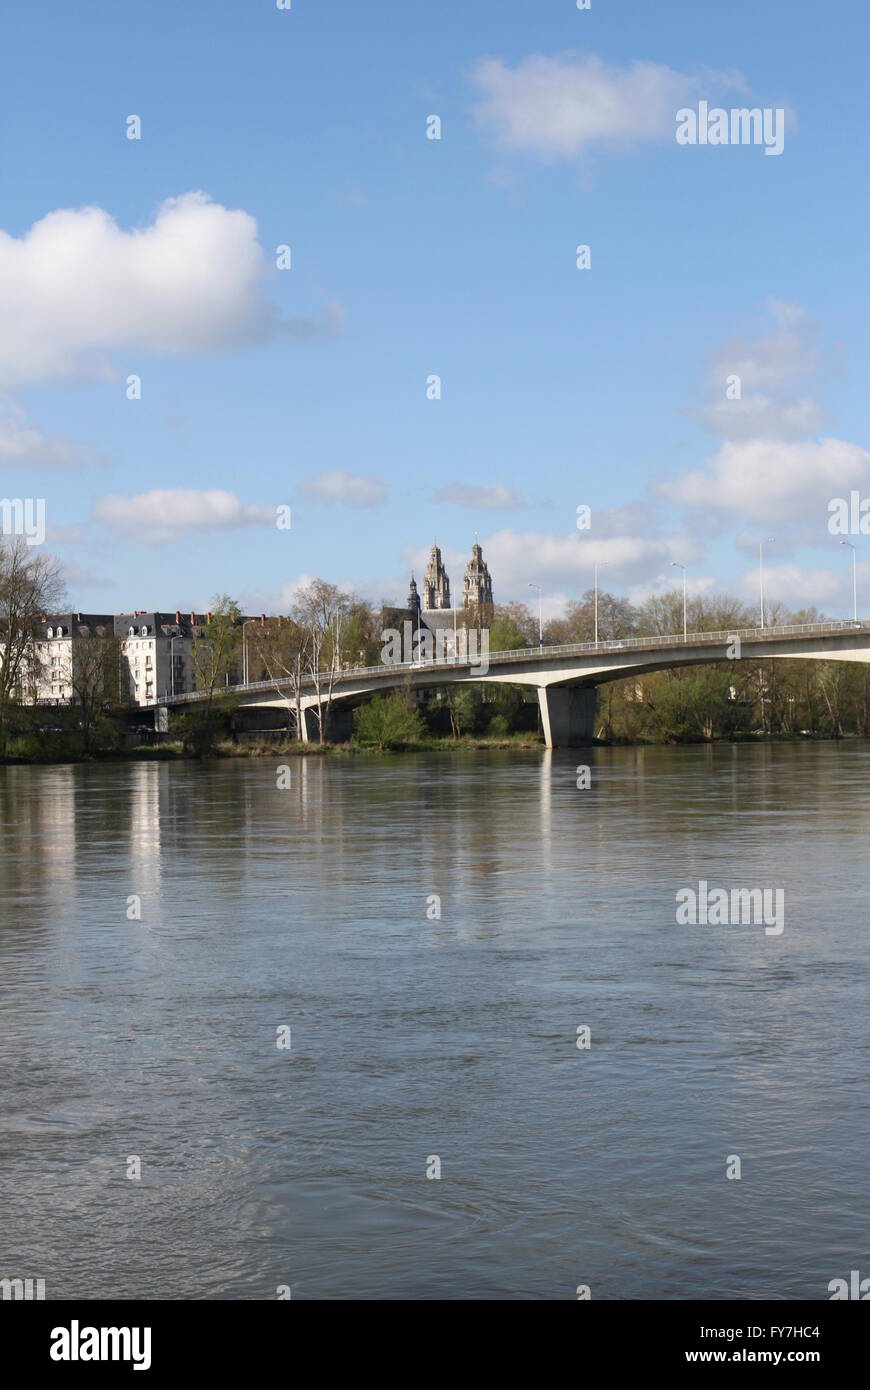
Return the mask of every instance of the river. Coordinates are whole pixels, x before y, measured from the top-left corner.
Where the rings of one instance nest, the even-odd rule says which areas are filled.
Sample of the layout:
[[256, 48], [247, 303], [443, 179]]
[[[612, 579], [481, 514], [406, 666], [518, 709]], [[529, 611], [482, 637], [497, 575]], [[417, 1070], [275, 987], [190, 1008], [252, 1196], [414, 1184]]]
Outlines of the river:
[[[870, 748], [854, 743], [294, 759], [280, 780], [275, 759], [0, 769], [3, 892], [0, 898], [0, 1277], [45, 1278], [47, 1297], [248, 1298], [434, 1298], [591, 1298], [827, 1298], [829, 1280], [870, 1271], [867, 849], [870, 830]], [[785, 926], [676, 924], [676, 893], [700, 884], [783, 889]], [[578, 787], [577, 765], [589, 765], [591, 786]]]

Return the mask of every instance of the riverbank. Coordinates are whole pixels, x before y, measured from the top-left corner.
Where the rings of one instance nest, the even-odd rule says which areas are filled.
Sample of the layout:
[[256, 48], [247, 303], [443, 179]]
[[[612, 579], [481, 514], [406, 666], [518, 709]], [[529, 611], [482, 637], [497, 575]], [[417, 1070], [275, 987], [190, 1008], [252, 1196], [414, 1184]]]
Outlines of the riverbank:
[[[374, 756], [396, 752], [509, 751], [539, 751], [544, 747], [543, 738], [520, 734], [497, 737], [474, 736], [450, 737], [427, 737], [404, 744], [382, 749], [352, 742], [336, 743], [301, 742], [296, 740], [243, 739], [236, 743], [228, 740], [219, 742], [204, 756], [215, 759], [229, 759]], [[118, 763], [132, 761], [202, 761], [202, 756], [184, 747], [181, 741], [141, 744], [122, 749], [76, 749], [57, 736], [49, 736], [42, 747], [28, 747], [27, 751], [12, 750], [0, 759], [0, 765], [16, 766], [91, 763]]]
[[[274, 740], [246, 737], [237, 742], [220, 741], [204, 756], [186, 748], [180, 741], [140, 744], [122, 749], [76, 749], [58, 735], [48, 735], [40, 748], [30, 746], [26, 752], [13, 750], [0, 758], [0, 766], [57, 765], [91, 763], [123, 763], [132, 761], [193, 762], [209, 759], [235, 759], [325, 757], [354, 758], [383, 756], [398, 753], [453, 753], [475, 751], [541, 752], [546, 748], [542, 736], [520, 733], [504, 736], [463, 735], [456, 738], [449, 736], [428, 736], [405, 743], [381, 747], [354, 742], [326, 743]], [[714, 740], [687, 740], [676, 743], [657, 742], [650, 740], [594, 740], [588, 748], [691, 748], [729, 745], [853, 743], [865, 742], [855, 734], [836, 739], [819, 735], [771, 735], [749, 734]]]

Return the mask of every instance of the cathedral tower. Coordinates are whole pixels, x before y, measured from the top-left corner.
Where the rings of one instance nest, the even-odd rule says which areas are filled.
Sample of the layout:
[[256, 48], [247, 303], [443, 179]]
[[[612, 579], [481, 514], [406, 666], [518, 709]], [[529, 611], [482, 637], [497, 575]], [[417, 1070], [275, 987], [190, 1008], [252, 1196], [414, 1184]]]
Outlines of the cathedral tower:
[[481, 613], [491, 611], [493, 602], [491, 577], [486, 563], [483, 558], [481, 546], [476, 541], [472, 549], [471, 558], [465, 571], [463, 594], [463, 606]]
[[415, 620], [419, 614], [421, 606], [420, 599], [415, 579], [412, 572], [407, 606], [414, 616]]
[[447, 609], [451, 607], [449, 579], [443, 564], [440, 550], [435, 544], [431, 552], [423, 583], [423, 611], [438, 609]]

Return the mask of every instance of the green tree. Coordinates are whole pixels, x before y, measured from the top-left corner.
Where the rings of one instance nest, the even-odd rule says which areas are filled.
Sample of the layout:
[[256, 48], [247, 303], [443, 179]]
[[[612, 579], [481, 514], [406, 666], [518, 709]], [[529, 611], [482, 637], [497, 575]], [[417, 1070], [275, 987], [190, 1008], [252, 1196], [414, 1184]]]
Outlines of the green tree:
[[418, 711], [410, 703], [406, 695], [401, 692], [394, 692], [387, 696], [376, 695], [354, 712], [355, 739], [360, 745], [376, 747], [381, 750], [400, 748], [418, 741], [425, 732], [425, 725]]
[[206, 756], [213, 748], [221, 732], [225, 731], [229, 721], [231, 704], [226, 693], [229, 677], [237, 675], [241, 666], [242, 618], [238, 604], [227, 595], [217, 595], [213, 600], [204, 628], [197, 630], [191, 645], [191, 656], [196, 688], [207, 696], [204, 704], [196, 706], [177, 721], [186, 748], [200, 756]]
[[[507, 604], [496, 604], [493, 621], [493, 629], [499, 621], [505, 621], [512, 625], [508, 630], [515, 635], [517, 629], [523, 639], [515, 643], [516, 647], [537, 647], [539, 643], [539, 620], [537, 608], [533, 611], [527, 604], [520, 602], [512, 602]], [[490, 648], [495, 651], [494, 640], [491, 635]], [[503, 646], [503, 650], [514, 649]]]
[[219, 693], [208, 706], [195, 704], [189, 709], [180, 714], [173, 714], [171, 721], [173, 733], [180, 737], [185, 750], [199, 757], [205, 757], [212, 753], [220, 738], [229, 734], [237, 701], [231, 696]]
[[524, 702], [522, 689], [515, 685], [498, 683], [492, 696], [485, 706], [488, 717], [490, 731], [499, 735], [513, 730], [516, 726], [519, 714]]
[[730, 695], [733, 673], [718, 665], [708, 665], [695, 668], [686, 673], [685, 682], [688, 687], [687, 694], [688, 704], [694, 724], [696, 734], [709, 741], [722, 736], [732, 722]]
[[228, 676], [238, 674], [242, 641], [241, 612], [237, 603], [227, 595], [217, 595], [213, 600], [204, 628], [197, 630], [191, 645], [191, 657], [194, 670], [196, 689], [207, 694], [206, 717], [210, 715], [215, 692], [220, 686], [228, 684]]
[[490, 630], [490, 652], [519, 650], [527, 646], [525, 633], [519, 623], [509, 615], [501, 615], [496, 617]]
[[454, 684], [446, 687], [445, 693], [453, 738], [459, 738], [464, 733], [472, 733], [479, 727], [483, 705], [482, 693], [479, 684], [470, 684], [458, 685]]

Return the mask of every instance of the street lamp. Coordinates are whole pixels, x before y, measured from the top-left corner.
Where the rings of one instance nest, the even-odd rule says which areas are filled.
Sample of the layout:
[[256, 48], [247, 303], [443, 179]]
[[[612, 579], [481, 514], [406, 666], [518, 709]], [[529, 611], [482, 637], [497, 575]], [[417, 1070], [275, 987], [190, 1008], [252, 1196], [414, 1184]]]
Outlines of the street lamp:
[[683, 573], [683, 633], [684, 641], [687, 641], [687, 567], [679, 562], [671, 562], [671, 566], [682, 569]]
[[598, 645], [598, 574], [599, 568], [606, 567], [609, 562], [595, 562], [594, 569], [594, 643]]
[[539, 649], [543, 648], [542, 617], [542, 586], [533, 582], [529, 582], [528, 587], [538, 590], [539, 600]]
[[840, 545], [849, 547], [852, 552], [852, 568], [853, 590], [853, 618], [856, 624], [858, 620], [857, 605], [857, 583], [856, 560], [856, 546], [850, 542], [841, 539]]
[[248, 663], [246, 633], [245, 629], [250, 622], [258, 622], [256, 618], [243, 620], [242, 628], [243, 634], [243, 685], [247, 685], [248, 681]]
[[765, 626], [764, 591], [763, 566], [763, 547], [765, 543], [774, 543], [775, 537], [767, 537], [766, 540], [761, 541], [759, 545], [759, 566], [760, 588], [760, 606], [761, 626], [762, 630]]

